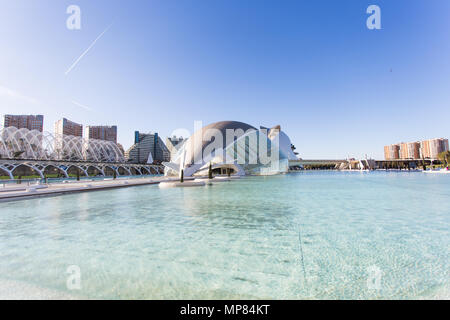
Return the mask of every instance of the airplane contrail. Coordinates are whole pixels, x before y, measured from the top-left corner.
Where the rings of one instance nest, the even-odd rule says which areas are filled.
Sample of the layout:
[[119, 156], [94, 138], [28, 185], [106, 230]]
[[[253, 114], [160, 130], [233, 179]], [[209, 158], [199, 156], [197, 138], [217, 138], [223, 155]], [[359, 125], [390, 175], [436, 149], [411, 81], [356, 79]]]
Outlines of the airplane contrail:
[[93, 109], [89, 107], [77, 102], [73, 100], [71, 102], [76, 105], [86, 110], [90, 111], [94, 111]]
[[66, 77], [68, 74], [78, 63], [88, 52], [95, 44], [109, 29], [112, 25], [113, 24], [111, 24], [94, 40], [91, 44], [75, 61], [68, 69], [65, 73]]

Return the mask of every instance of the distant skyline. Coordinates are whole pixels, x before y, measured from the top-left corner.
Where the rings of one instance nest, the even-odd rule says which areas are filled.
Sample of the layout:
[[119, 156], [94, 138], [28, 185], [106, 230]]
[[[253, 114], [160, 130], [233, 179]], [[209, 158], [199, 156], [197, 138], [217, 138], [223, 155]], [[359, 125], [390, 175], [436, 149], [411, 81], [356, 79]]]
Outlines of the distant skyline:
[[[438, 0], [431, 2], [417, 0], [379, 1], [375, 0], [309, 1], [148, 1], [132, 2], [119, 0], [105, 1], [0, 0], [0, 115], [9, 114], [44, 114], [44, 130], [53, 132], [54, 123], [63, 117], [84, 125], [118, 125], [118, 141], [126, 149], [134, 143], [134, 131], [157, 132], [164, 138], [180, 127], [193, 131], [194, 121], [201, 120], [204, 124], [224, 120], [233, 120], [270, 127], [278, 124], [290, 137], [301, 158], [322, 158], [369, 157], [383, 159], [383, 146], [401, 142], [449, 137], [450, 95], [450, 1]], [[366, 27], [367, 7], [373, 3], [381, 8], [381, 30], [370, 30]], [[66, 27], [67, 9], [72, 4], [81, 8], [81, 30], [70, 30]]]

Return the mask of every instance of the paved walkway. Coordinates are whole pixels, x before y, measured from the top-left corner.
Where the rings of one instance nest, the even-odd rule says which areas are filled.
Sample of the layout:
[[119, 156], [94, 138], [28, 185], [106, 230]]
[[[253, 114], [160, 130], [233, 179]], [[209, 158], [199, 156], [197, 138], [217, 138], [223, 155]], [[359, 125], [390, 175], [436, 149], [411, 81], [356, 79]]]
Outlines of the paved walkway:
[[[52, 196], [78, 192], [95, 191], [126, 187], [146, 185], [157, 184], [164, 181], [177, 181], [179, 178], [157, 177], [151, 177], [147, 178], [107, 179], [103, 180], [81, 181], [70, 181], [66, 183], [38, 184], [32, 184], [28, 185], [27, 183], [6, 185], [3, 187], [0, 186], [0, 202], [33, 198], [44, 196]], [[185, 178], [185, 180], [191, 180], [194, 178]]]

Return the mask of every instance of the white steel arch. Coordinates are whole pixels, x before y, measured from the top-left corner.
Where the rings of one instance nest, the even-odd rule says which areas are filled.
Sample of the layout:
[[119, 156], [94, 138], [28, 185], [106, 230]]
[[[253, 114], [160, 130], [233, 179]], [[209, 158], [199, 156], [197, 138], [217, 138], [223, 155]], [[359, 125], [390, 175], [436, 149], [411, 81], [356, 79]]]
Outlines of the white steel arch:
[[0, 130], [0, 158], [6, 159], [43, 160], [66, 161], [114, 162], [117, 163], [125, 163], [125, 158], [117, 144], [111, 141], [107, 141], [92, 139], [86, 139], [77, 136], [61, 135], [53, 135], [47, 132], [40, 132], [36, 130], [29, 130], [25, 128], [18, 129], [14, 127], [8, 127]]

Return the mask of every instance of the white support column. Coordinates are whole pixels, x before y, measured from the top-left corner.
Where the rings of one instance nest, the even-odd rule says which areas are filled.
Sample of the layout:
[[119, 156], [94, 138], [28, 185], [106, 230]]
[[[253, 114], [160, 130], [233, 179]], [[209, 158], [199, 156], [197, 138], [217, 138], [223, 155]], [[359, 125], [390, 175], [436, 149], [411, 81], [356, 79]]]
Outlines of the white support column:
[[66, 178], [69, 178], [69, 176], [67, 172], [68, 168], [67, 166], [63, 165], [59, 165], [58, 168], [62, 171]]
[[0, 165], [0, 169], [1, 169], [7, 173], [9, 175], [10, 179], [12, 179], [13, 181], [14, 178], [12, 174], [12, 171], [8, 169], [2, 165]]
[[132, 176], [131, 169], [130, 171], [129, 167], [122, 166], [122, 168], [123, 168], [127, 171], [130, 176]]

